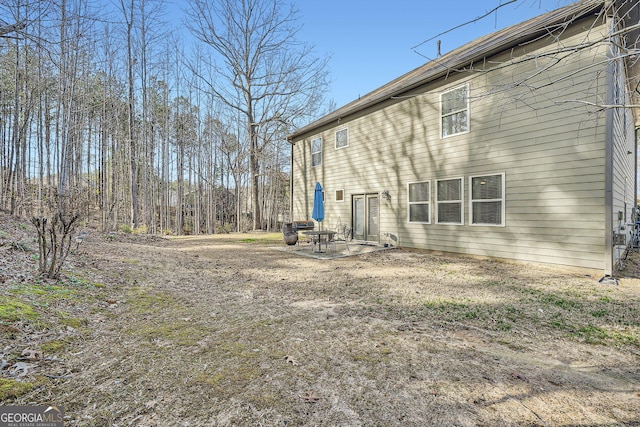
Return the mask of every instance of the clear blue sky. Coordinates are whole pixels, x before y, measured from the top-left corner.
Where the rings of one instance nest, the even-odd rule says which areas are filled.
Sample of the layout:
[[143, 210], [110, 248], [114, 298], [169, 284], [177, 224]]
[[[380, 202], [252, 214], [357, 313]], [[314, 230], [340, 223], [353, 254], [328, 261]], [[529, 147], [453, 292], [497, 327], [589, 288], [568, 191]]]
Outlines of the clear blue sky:
[[[392, 0], [366, 1], [344, 0], [299, 0], [294, 2], [300, 13], [300, 19], [303, 29], [298, 38], [304, 42], [314, 44], [318, 55], [332, 55], [329, 64], [332, 82], [328, 96], [339, 107], [371, 91], [427, 62], [427, 57], [434, 58], [437, 52], [435, 39], [415, 49], [425, 56], [413, 52], [412, 47], [440, 33], [485, 14], [503, 2], [508, 4], [510, 0]], [[478, 22], [467, 25], [441, 37], [443, 54], [479, 37], [571, 3], [571, 0], [519, 0], [501, 8], [496, 12]]]

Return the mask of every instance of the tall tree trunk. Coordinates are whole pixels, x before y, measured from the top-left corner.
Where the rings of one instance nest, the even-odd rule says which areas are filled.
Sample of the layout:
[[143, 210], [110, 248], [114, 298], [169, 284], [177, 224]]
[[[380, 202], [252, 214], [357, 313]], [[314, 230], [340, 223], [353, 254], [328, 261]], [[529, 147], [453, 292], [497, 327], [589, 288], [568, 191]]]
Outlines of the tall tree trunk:
[[20, 173], [19, 165], [21, 165], [20, 136], [19, 130], [20, 128], [20, 76], [19, 78], [20, 62], [19, 58], [20, 52], [17, 39], [15, 46], [14, 79], [14, 99], [12, 143], [13, 141], [13, 151], [15, 158], [14, 166], [10, 170], [9, 180], [10, 196], [10, 214], [15, 216], [17, 207], [17, 195], [19, 191]]
[[128, 83], [128, 119], [127, 136], [129, 144], [129, 174], [130, 178], [129, 182], [131, 203], [131, 223], [133, 228], [138, 227], [138, 181], [137, 158], [137, 146], [135, 136], [135, 109], [133, 67], [134, 67], [133, 44], [134, 0], [131, 0], [128, 9], [124, 4], [123, 0], [122, 7], [127, 27], [127, 61]]
[[253, 218], [253, 230], [258, 230], [262, 229], [262, 224], [260, 204], [260, 196], [259, 198], [260, 190], [259, 181], [260, 175], [260, 161], [258, 149], [258, 138], [257, 125], [254, 123], [252, 114], [250, 114], [248, 126], [250, 142], [250, 164], [251, 186], [251, 199]]

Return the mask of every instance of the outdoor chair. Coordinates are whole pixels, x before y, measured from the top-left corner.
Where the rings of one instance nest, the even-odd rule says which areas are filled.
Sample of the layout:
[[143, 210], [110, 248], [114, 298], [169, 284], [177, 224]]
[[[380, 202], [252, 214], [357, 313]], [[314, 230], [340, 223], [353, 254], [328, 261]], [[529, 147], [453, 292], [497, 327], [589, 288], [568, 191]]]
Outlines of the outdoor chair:
[[339, 224], [336, 231], [336, 235], [334, 236], [334, 240], [333, 244], [335, 248], [336, 241], [340, 242], [344, 242], [346, 247], [347, 251], [350, 252], [350, 247], [349, 249], [348, 241], [351, 239], [352, 227], [348, 226], [344, 224]]
[[336, 251], [336, 239], [337, 233], [335, 234], [330, 234], [326, 236], [325, 235], [326, 241], [326, 245], [328, 253], [329, 251], [335, 253]]

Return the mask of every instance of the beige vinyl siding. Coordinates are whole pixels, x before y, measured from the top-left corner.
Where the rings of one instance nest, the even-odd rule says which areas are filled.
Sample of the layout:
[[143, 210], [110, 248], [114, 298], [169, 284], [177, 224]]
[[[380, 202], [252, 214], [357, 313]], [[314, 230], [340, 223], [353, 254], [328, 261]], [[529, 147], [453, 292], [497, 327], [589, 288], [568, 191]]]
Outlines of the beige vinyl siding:
[[[606, 80], [600, 67], [586, 67], [605, 57], [606, 49], [572, 54], [568, 60], [527, 81], [527, 85], [541, 85], [537, 91], [516, 84], [536, 72], [536, 61], [527, 61], [488, 73], [452, 73], [448, 79], [433, 82], [399, 99], [390, 100], [381, 106], [322, 129], [295, 142], [293, 149], [294, 216], [298, 219], [310, 216], [313, 200], [313, 187], [318, 180], [330, 195], [337, 188], [344, 189], [345, 203], [336, 203], [328, 197], [325, 205], [325, 226], [333, 227], [337, 222], [348, 223], [351, 217], [351, 195], [390, 191], [391, 201], [380, 198], [380, 229], [382, 242], [384, 233], [396, 235], [400, 246], [563, 264], [598, 269], [604, 269], [605, 114], [593, 114], [582, 105], [555, 101], [604, 97]], [[432, 182], [431, 219], [435, 218], [435, 181], [451, 177], [464, 177], [464, 225], [408, 223], [407, 183], [428, 180]], [[479, 175], [505, 173], [505, 227], [470, 226], [468, 177]], [[469, 84], [470, 108], [470, 132], [445, 138], [440, 137], [440, 93], [463, 84]], [[309, 158], [305, 159], [304, 148], [319, 135], [324, 141], [323, 164], [311, 169]], [[335, 128], [349, 127], [349, 147], [334, 151]], [[525, 54], [523, 47], [491, 59], [492, 63], [501, 63]], [[527, 54], [533, 56], [550, 48], [541, 40], [526, 46]], [[562, 40], [565, 45], [582, 43], [586, 34], [573, 31]], [[550, 86], [543, 85], [558, 74], [572, 77]], [[596, 26], [591, 35], [604, 31], [604, 26]]]

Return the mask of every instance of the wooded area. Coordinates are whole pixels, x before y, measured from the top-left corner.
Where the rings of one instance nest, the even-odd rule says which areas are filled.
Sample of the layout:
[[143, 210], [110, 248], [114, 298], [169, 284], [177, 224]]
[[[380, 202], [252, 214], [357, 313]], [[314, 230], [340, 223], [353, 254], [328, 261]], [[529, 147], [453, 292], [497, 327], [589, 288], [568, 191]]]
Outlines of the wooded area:
[[[188, 0], [178, 6], [186, 8], [187, 23], [176, 22], [169, 7], [163, 0], [125, 0], [90, 2], [82, 0], [2, 0], [0, 10], [0, 209], [20, 217], [39, 218], [64, 211], [67, 220], [76, 216], [105, 231], [120, 229], [154, 233], [194, 234], [278, 228], [280, 221], [288, 219], [290, 148], [285, 135], [325, 113], [324, 94], [328, 86], [327, 59], [315, 56], [312, 47], [295, 40], [300, 26], [296, 10], [283, 0]], [[614, 2], [627, 26], [619, 35], [638, 40], [637, 0], [620, 0]], [[619, 56], [629, 58], [633, 106], [638, 95], [637, 48], [624, 50]], [[490, 12], [514, 1], [502, 3]], [[593, 105], [605, 110], [609, 105]]]
[[42, 217], [57, 212], [79, 216], [105, 231], [119, 229], [159, 233], [194, 234], [253, 229], [275, 229], [288, 211], [290, 147], [285, 138], [297, 122], [318, 114], [327, 83], [325, 61], [315, 57], [310, 48], [295, 41], [297, 13], [279, 0], [225, 0], [214, 5], [204, 0], [185, 3], [190, 16], [188, 28], [174, 28], [176, 23], [168, 24], [168, 7], [158, 0], [123, 0], [94, 3], [81, 0], [11, 1], [0, 4], [0, 203], [0, 208], [20, 217]]

